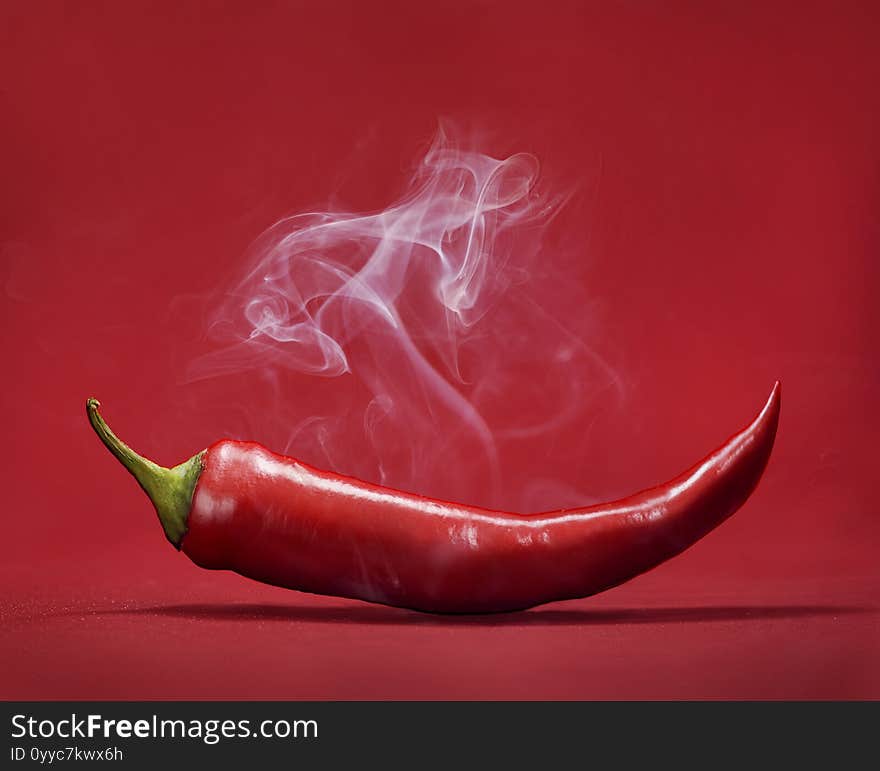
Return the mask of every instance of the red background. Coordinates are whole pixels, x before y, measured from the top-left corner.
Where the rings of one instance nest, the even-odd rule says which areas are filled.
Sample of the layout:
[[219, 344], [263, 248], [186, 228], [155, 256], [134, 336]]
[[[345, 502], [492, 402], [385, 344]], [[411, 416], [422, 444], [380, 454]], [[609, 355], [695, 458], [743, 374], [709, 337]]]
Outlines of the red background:
[[[3, 534], [0, 696], [10, 698], [275, 697], [282, 698], [859, 698], [880, 696], [876, 482], [880, 218], [880, 63], [877, 4], [458, 2], [4, 3], [0, 25], [3, 362]], [[182, 365], [205, 350], [197, 302], [233, 273], [249, 243], [280, 215], [320, 206], [332, 193], [356, 210], [381, 208], [401, 190], [408, 165], [443, 115], [487, 134], [482, 150], [498, 157], [523, 149], [540, 157], [549, 182], [583, 182], [560, 221], [579, 254], [572, 277], [590, 292], [591, 344], [615, 368], [625, 386], [617, 397], [597, 393], [587, 441], [568, 433], [546, 454], [521, 445], [504, 448], [504, 474], [548, 473], [608, 498], [662, 481], [689, 465], [753, 417], [777, 377], [784, 383], [783, 412], [775, 454], [755, 496], [735, 517], [680, 558], [599, 597], [501, 616], [447, 619], [263, 587], [234, 575], [201, 571], [167, 546], [146, 499], [94, 438], [84, 418], [84, 399], [95, 394], [120, 434], [158, 462], [176, 463], [221, 436], [224, 413], [246, 411], [256, 439], [272, 446], [272, 407], [246, 399], [248, 374], [206, 386], [197, 405], [179, 379]]]

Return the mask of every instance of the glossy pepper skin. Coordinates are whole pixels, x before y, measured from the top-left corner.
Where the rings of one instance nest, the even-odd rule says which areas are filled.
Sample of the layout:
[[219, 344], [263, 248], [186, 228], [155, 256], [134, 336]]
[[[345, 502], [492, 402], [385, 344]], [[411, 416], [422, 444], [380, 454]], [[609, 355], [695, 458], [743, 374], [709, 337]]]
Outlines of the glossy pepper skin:
[[434, 500], [314, 469], [294, 459], [277, 455], [255, 443], [223, 440], [174, 470], [161, 470], [182, 477], [185, 470], [198, 470], [181, 537], [176, 540], [165, 526], [170, 539], [200, 567], [229, 570], [262, 582], [293, 589], [439, 613], [479, 613], [518, 610], [553, 601], [585, 597], [617, 585], [682, 552], [734, 513], [753, 492], [769, 460], [778, 422], [781, 396], [778, 382], [756, 420], [695, 466], [669, 482], [612, 503], [530, 515], [520, 515]]

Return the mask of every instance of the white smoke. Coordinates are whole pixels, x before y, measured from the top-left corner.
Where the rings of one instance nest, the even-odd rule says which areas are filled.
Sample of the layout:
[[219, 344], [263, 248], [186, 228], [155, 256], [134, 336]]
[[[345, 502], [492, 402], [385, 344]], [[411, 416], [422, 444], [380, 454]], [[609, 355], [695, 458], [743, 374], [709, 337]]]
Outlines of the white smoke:
[[[515, 499], [532, 506], [536, 487], [503, 479], [497, 442], [545, 435], [574, 420], [585, 403], [583, 375], [572, 379], [570, 371], [583, 373], [585, 361], [598, 379], [613, 380], [613, 374], [554, 314], [553, 307], [529, 292], [536, 266], [546, 276], [548, 255], [542, 253], [543, 232], [565, 200], [539, 191], [537, 159], [524, 153], [501, 159], [456, 147], [442, 129], [416, 170], [403, 197], [376, 213], [329, 211], [297, 215], [277, 222], [254, 245], [241, 280], [213, 310], [208, 328], [219, 347], [192, 364], [192, 381], [255, 370], [275, 383], [277, 402], [269, 406], [288, 426], [283, 451], [328, 468], [398, 487], [452, 497], [478, 497], [486, 506], [497, 500], [500, 483], [521, 488]], [[329, 401], [318, 413], [302, 414], [296, 387], [304, 378], [356, 379], [345, 388], [345, 398]], [[531, 394], [527, 409], [507, 413], [497, 405], [514, 390]], [[519, 371], [544, 372], [547, 384], [523, 383], [516, 378]]]

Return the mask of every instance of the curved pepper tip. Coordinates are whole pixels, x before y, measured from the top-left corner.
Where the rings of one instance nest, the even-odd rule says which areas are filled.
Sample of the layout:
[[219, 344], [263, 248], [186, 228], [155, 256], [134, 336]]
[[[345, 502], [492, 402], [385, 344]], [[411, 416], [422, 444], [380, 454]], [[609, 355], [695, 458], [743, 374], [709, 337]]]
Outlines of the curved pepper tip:
[[776, 439], [781, 409], [781, 382], [776, 380], [765, 404], [751, 424], [742, 431], [741, 435], [756, 439], [764, 446], [763, 463], [765, 467]]
[[776, 380], [772, 389], [766, 405], [762, 411], [762, 414], [766, 413], [770, 411], [778, 412], [781, 405], [781, 380]]
[[760, 431], [768, 428], [771, 435], [771, 444], [775, 435], [778, 423], [781, 404], [781, 383], [778, 379], [774, 384], [770, 394], [765, 404], [751, 424], [743, 431], [747, 433], [752, 433]]

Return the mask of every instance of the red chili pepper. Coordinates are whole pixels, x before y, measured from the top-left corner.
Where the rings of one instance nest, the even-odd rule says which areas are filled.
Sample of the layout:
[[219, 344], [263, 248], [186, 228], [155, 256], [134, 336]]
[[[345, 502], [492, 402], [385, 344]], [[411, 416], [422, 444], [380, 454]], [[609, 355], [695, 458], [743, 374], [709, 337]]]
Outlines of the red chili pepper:
[[113, 434], [98, 413], [98, 400], [87, 400], [87, 413], [96, 432], [152, 499], [169, 540], [203, 568], [232, 570], [257, 581], [307, 592], [346, 597], [433, 612], [460, 613], [517, 610], [552, 601], [584, 597], [608, 589], [650, 569], [685, 550], [736, 511], [753, 491], [767, 464], [774, 441], [780, 408], [780, 386], [777, 382], [764, 408], [752, 423], [695, 466], [670, 482], [612, 503], [530, 515], [520, 515], [434, 500], [322, 471], [249, 442], [222, 440], [179, 466], [167, 470], [137, 455]]

